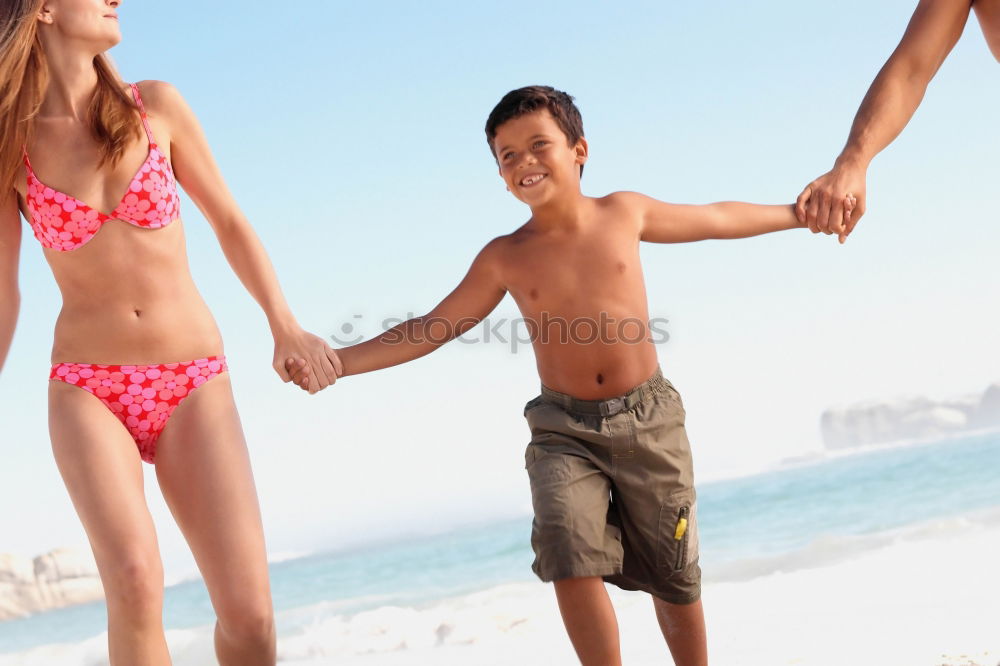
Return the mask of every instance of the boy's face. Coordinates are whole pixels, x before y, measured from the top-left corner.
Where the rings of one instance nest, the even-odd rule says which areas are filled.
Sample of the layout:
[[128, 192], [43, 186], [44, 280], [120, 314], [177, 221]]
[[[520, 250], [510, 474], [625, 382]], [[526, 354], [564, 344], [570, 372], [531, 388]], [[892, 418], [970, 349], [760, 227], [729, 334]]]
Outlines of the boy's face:
[[493, 144], [499, 165], [499, 172], [511, 193], [517, 198], [530, 206], [539, 206], [571, 188], [578, 191], [581, 167], [587, 160], [587, 142], [582, 138], [574, 145], [569, 145], [566, 136], [548, 109], [542, 109], [508, 121], [498, 127]]

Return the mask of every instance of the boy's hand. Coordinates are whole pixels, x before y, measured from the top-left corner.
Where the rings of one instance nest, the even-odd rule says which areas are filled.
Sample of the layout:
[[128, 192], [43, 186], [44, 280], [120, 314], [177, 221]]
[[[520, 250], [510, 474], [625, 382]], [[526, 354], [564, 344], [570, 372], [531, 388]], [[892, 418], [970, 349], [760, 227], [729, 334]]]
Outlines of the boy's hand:
[[[852, 194], [847, 194], [841, 203], [842, 207], [842, 217], [844, 229], [838, 235], [839, 242], [842, 244], [846, 241], [847, 236], [856, 221], [853, 216], [855, 215], [858, 205], [858, 199]], [[814, 233], [818, 232], [809, 227]], [[800, 221], [800, 224], [806, 225]]]
[[[858, 212], [858, 199], [854, 194], [850, 193], [845, 196], [844, 209], [844, 224], [845, 228], [838, 236], [838, 240], [840, 244], [844, 244], [848, 236], [853, 229], [863, 211]], [[857, 211], [858, 218], [854, 217]]]

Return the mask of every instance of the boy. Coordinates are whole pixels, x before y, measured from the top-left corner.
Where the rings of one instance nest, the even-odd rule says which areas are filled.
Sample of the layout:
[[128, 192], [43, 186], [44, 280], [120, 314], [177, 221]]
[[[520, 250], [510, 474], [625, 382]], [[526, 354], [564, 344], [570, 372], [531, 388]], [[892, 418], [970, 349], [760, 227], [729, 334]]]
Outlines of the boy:
[[[509, 192], [531, 207], [531, 219], [512, 233], [486, 244], [457, 288], [426, 316], [405, 321], [378, 337], [337, 351], [347, 376], [412, 361], [471, 328], [490, 313], [509, 291], [531, 329], [542, 390], [524, 409], [533, 436], [525, 454], [535, 514], [531, 541], [536, 557], [532, 568], [543, 581], [553, 581], [565, 627], [582, 664], [606, 666], [621, 663], [616, 617], [603, 582], [651, 593], [658, 620], [676, 664], [683, 666], [707, 665], [705, 628], [701, 603], [695, 494], [689, 445], [684, 428], [685, 413], [678, 392], [661, 376], [648, 325], [649, 318], [639, 255], [639, 241], [666, 243], [715, 238], [736, 238], [800, 227], [791, 206], [765, 206], [737, 203], [692, 206], [663, 203], [634, 192], [617, 192], [599, 199], [581, 195], [580, 178], [589, 153], [580, 115], [570, 96], [551, 87], [533, 86], [509, 92], [492, 111], [486, 125], [487, 140]], [[308, 369], [290, 362], [289, 368], [299, 386], [308, 386]]]

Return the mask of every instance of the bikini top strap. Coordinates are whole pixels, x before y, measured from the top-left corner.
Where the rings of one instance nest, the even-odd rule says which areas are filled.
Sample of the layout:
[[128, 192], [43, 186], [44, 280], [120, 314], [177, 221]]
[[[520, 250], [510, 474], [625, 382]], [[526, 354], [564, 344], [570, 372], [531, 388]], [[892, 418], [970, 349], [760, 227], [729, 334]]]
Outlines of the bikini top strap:
[[152, 132], [137, 84], [133, 83], [130, 86], [132, 90], [133, 96], [140, 112], [141, 119], [150, 144], [154, 144], [156, 143]]
[[31, 165], [30, 160], [26, 148], [26, 146], [22, 146], [22, 155], [24, 164], [29, 174], [33, 173], [33, 169]]

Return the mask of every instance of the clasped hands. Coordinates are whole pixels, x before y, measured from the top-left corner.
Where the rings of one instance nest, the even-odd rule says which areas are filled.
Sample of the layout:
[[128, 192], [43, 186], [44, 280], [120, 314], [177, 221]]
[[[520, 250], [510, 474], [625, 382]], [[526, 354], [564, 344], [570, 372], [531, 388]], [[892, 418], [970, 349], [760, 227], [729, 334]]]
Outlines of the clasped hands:
[[840, 243], [844, 243], [866, 211], [866, 169], [855, 164], [838, 162], [832, 170], [816, 179], [806, 186], [797, 199], [794, 212], [800, 224], [807, 226], [814, 233], [836, 234]]
[[335, 351], [320, 337], [300, 329], [275, 338], [275, 350], [272, 366], [284, 382], [291, 382], [312, 395], [334, 384], [344, 372], [343, 364]]

